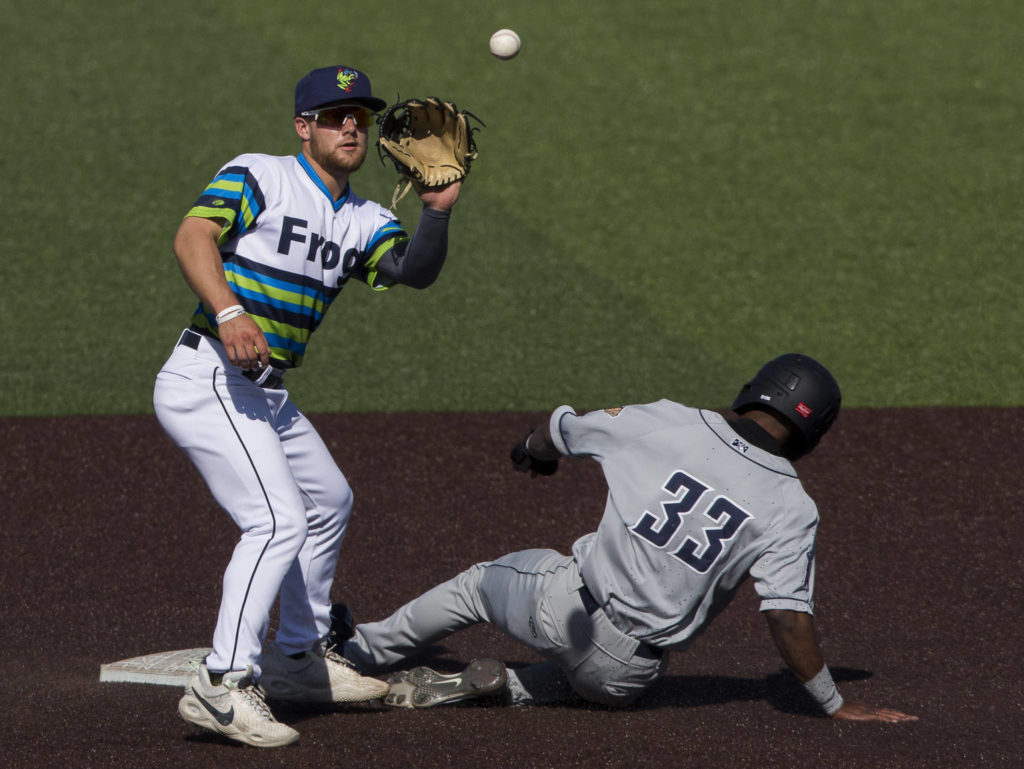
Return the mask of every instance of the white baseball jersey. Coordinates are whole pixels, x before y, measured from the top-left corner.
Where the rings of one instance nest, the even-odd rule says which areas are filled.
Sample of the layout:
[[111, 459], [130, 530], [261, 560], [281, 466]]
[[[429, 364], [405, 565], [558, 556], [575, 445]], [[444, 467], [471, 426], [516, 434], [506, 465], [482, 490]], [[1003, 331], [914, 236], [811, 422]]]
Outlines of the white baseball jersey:
[[[187, 215], [227, 220], [218, 242], [229, 284], [250, 317], [259, 325], [268, 342], [275, 367], [292, 368], [301, 364], [310, 336], [348, 280], [353, 277], [381, 290], [390, 284], [374, 269], [383, 253], [410, 238], [386, 208], [355, 195], [349, 187], [336, 202], [303, 155], [282, 157], [246, 153], [229, 162], [216, 176]], [[198, 306], [191, 327], [216, 338], [216, 325], [210, 309]]]
[[563, 454], [593, 458], [601, 464], [609, 489], [605, 510], [597, 531], [580, 538], [572, 547], [585, 583], [617, 627], [630, 636], [663, 648], [685, 649], [727, 603], [749, 572], [762, 601], [760, 610], [781, 609], [813, 612], [814, 559], [818, 514], [789, 461], [751, 445], [738, 436], [720, 414], [665, 401], [576, 415], [568, 405], [555, 410], [549, 423], [555, 444]]

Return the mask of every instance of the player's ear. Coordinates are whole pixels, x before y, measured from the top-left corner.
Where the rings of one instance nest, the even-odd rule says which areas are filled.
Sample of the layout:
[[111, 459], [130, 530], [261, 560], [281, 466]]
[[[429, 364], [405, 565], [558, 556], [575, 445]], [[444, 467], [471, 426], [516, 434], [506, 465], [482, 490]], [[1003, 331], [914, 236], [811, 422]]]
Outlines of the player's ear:
[[309, 141], [311, 134], [310, 123], [311, 122], [300, 116], [295, 116], [294, 121], [296, 132], [303, 141]]

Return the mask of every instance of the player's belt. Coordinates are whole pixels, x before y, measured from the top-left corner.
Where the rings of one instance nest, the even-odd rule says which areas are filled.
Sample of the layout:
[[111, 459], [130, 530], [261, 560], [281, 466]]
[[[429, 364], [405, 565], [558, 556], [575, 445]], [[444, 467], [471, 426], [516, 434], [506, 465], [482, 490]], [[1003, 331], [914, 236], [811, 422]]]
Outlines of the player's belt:
[[601, 608], [600, 606], [587, 587], [584, 584], [579, 590], [579, 594], [586, 612], [588, 616], [592, 615]]
[[[243, 370], [241, 374], [264, 389], [280, 389], [283, 385], [284, 371], [273, 367], [260, 370]], [[201, 334], [190, 329], [185, 329], [180, 338], [178, 344], [198, 351]]]
[[201, 338], [199, 334], [189, 329], [185, 329], [182, 334], [178, 342], [178, 346], [185, 346], [195, 350], [198, 350], [200, 338]]
[[[587, 587], [583, 584], [578, 592], [585, 610], [588, 616], [592, 615], [602, 608], [600, 606]], [[648, 659], [656, 660], [661, 658], [662, 654], [660, 649], [651, 646], [641, 641], [634, 655], [636, 656]]]
[[282, 389], [284, 376], [283, 371], [269, 366], [269, 374], [268, 369], [256, 370], [243, 370], [241, 374], [262, 388], [269, 389]]

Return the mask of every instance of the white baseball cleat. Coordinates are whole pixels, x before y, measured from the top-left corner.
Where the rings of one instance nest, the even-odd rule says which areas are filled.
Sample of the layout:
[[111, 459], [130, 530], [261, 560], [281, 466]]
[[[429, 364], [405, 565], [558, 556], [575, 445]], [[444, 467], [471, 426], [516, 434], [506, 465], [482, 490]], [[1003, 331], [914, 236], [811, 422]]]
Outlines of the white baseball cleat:
[[277, 747], [291, 744], [299, 740], [299, 732], [276, 720], [263, 698], [262, 690], [252, 681], [252, 666], [245, 670], [225, 673], [219, 686], [212, 684], [205, 662], [193, 665], [195, 672], [185, 687], [185, 693], [179, 702], [178, 711], [181, 718], [189, 723], [239, 742], [258, 747]]
[[489, 695], [503, 690], [507, 682], [507, 673], [504, 664], [495, 659], [482, 659], [474, 661], [460, 673], [446, 675], [427, 667], [419, 667], [393, 674], [388, 680], [390, 691], [383, 703], [391, 707], [424, 708]]
[[269, 699], [298, 703], [315, 703], [319, 704], [360, 702], [382, 698], [388, 693], [389, 687], [386, 682], [370, 677], [361, 676], [348, 661], [335, 652], [327, 649], [325, 641], [321, 641], [317, 646], [297, 659], [285, 654], [274, 642], [267, 642], [261, 661], [261, 673], [260, 684], [265, 690]]

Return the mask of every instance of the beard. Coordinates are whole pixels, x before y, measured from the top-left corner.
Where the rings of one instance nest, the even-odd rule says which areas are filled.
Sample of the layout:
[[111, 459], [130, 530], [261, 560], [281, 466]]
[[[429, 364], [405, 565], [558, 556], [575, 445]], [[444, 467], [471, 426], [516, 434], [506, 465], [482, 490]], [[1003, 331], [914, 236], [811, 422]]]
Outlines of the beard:
[[320, 167], [333, 176], [352, 173], [359, 169], [365, 160], [367, 149], [365, 138], [359, 141], [359, 151], [345, 152], [338, 149], [336, 142], [322, 141], [318, 135], [314, 135], [311, 139], [309, 145], [310, 156]]

